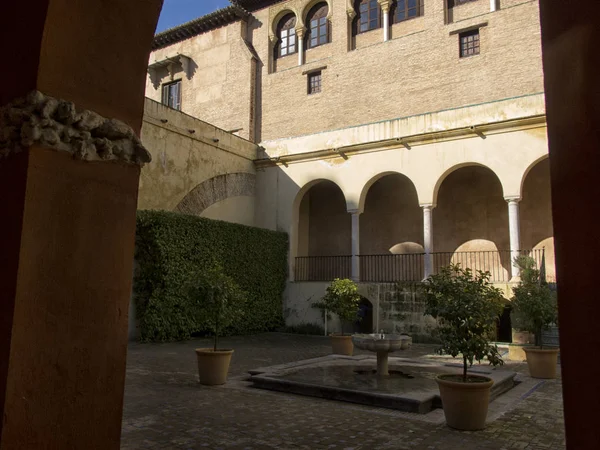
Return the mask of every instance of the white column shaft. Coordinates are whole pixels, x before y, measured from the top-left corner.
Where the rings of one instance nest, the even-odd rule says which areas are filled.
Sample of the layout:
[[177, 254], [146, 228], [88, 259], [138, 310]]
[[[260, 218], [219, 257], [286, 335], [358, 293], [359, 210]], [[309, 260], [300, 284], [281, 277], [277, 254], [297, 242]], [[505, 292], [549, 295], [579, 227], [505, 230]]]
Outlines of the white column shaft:
[[424, 265], [424, 277], [426, 278], [433, 273], [432, 255], [431, 254], [433, 250], [432, 234], [432, 206], [426, 205], [428, 206], [423, 206], [423, 221], [424, 243], [425, 258]]
[[352, 279], [355, 281], [359, 281], [360, 277], [360, 268], [359, 253], [360, 249], [359, 240], [359, 222], [360, 212], [351, 212], [352, 222], [352, 250], [351, 273]]
[[519, 205], [517, 199], [508, 199], [509, 228], [510, 244], [511, 255], [512, 277], [514, 278], [519, 276], [519, 269], [514, 262], [515, 258], [519, 256], [520, 246], [520, 235], [519, 212]]
[[384, 11], [383, 14], [383, 27], [384, 37], [384, 41], [388, 41], [389, 39], [389, 15], [389, 11]]
[[297, 36], [298, 54], [298, 65], [303, 65], [304, 63], [304, 39], [299, 36]]

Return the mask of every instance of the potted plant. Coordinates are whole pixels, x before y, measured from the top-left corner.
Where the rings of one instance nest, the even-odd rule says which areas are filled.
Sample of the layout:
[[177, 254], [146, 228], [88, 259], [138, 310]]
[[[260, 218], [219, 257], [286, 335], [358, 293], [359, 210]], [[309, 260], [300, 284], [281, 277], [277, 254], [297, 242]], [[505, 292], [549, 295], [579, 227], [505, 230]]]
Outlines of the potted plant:
[[491, 285], [489, 272], [478, 271], [474, 273], [469, 269], [453, 264], [442, 268], [438, 274], [432, 275], [423, 282], [422, 287], [426, 304], [425, 314], [431, 315], [438, 320], [437, 334], [441, 341], [440, 354], [449, 354], [454, 357], [461, 355], [463, 362], [462, 374], [448, 374], [440, 375], [436, 378], [440, 391], [444, 412], [448, 426], [462, 430], [478, 430], [484, 428], [487, 415], [490, 393], [493, 382], [490, 378], [466, 373], [475, 359], [479, 362], [485, 358], [494, 366], [504, 364], [496, 346], [490, 342], [495, 330], [496, 321], [503, 308], [501, 291]]
[[220, 385], [225, 383], [233, 351], [232, 349], [219, 349], [218, 344], [219, 334], [234, 321], [240, 318], [243, 314], [242, 306], [246, 296], [239, 288], [232, 278], [224, 274], [219, 268], [209, 271], [197, 280], [192, 290], [207, 327], [213, 333], [213, 348], [199, 348], [195, 349], [198, 367], [200, 383], [204, 385]]
[[519, 256], [514, 260], [521, 272], [521, 279], [518, 285], [513, 288], [513, 320], [516, 326], [531, 333], [535, 336], [535, 346], [528, 346], [523, 348], [526, 355], [530, 375], [535, 378], [555, 378], [559, 348], [543, 348], [542, 332], [558, 321], [557, 299], [555, 294], [541, 278], [534, 259], [528, 256]]
[[312, 306], [321, 309], [329, 321], [331, 318], [331, 313], [335, 314], [339, 317], [341, 324], [341, 334], [331, 333], [332, 353], [352, 356], [353, 352], [353, 344], [351, 339], [351, 335], [344, 332], [346, 327], [351, 327], [358, 316], [359, 304], [361, 297], [358, 293], [358, 287], [356, 283], [349, 279], [341, 279], [335, 278], [327, 288], [325, 296], [319, 302], [315, 302]]

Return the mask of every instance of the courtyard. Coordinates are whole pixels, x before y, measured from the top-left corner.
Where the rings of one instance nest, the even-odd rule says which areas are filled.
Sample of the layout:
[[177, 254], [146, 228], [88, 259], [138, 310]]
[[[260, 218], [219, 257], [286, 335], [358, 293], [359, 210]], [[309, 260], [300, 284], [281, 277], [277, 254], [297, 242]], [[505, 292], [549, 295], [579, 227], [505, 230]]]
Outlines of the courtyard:
[[[458, 432], [437, 421], [435, 412], [423, 415], [256, 389], [247, 380], [249, 370], [329, 355], [331, 351], [329, 339], [324, 337], [277, 333], [265, 333], [256, 335], [223, 338], [220, 347], [235, 349], [227, 384], [214, 388], [199, 385], [194, 348], [210, 346], [210, 339], [198, 339], [182, 342], [159, 344], [130, 343], [128, 351], [121, 449], [297, 449], [459, 449], [464, 450], [519, 449], [536, 450], [565, 448], [561, 376], [554, 380], [535, 380], [529, 377], [526, 363], [506, 361], [503, 369], [517, 371], [517, 386], [491, 403], [486, 430], [476, 432]], [[416, 344], [398, 356], [440, 360], [433, 345]], [[355, 349], [355, 355], [370, 353]], [[448, 357], [448, 362], [459, 363]]]

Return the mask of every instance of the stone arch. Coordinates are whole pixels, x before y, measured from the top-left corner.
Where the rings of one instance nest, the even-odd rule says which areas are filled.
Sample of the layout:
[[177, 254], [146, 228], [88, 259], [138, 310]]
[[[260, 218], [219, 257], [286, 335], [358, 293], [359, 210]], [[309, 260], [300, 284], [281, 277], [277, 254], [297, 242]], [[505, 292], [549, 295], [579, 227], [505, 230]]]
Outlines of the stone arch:
[[[369, 179], [364, 185], [360, 192], [358, 203], [358, 212], [363, 213], [366, 199], [369, 189], [378, 181], [382, 178], [386, 176], [396, 174], [401, 175], [406, 178], [412, 183], [413, 187], [417, 190], [416, 186], [413, 180], [405, 174], [401, 172], [397, 171], [386, 171], [378, 174]], [[418, 190], [417, 193], [418, 196]]]
[[200, 216], [205, 209], [216, 203], [231, 197], [243, 196], [254, 197], [255, 193], [255, 175], [248, 173], [230, 173], [216, 176], [201, 183], [189, 192], [179, 203], [174, 210], [181, 213]]
[[277, 27], [280, 21], [287, 15], [291, 13], [296, 17], [296, 27], [300, 26], [304, 26], [303, 22], [302, 17], [297, 10], [293, 5], [289, 5], [277, 13], [272, 19], [270, 23], [269, 31], [270, 39], [274, 45], [277, 39]]
[[508, 251], [510, 247], [509, 236], [508, 209], [499, 178], [492, 170], [482, 165], [465, 165], [449, 174], [440, 186], [437, 205], [433, 212], [433, 229], [434, 267], [438, 268], [452, 261], [457, 262], [474, 270], [481, 269], [491, 269], [494, 280], [505, 281], [507, 277], [505, 271], [510, 266], [510, 259]]
[[320, 183], [325, 182], [335, 184], [344, 197], [344, 205], [346, 205], [346, 196], [340, 185], [335, 181], [324, 177], [311, 180], [302, 186], [297, 193], [292, 204], [292, 217], [289, 234], [290, 238], [289, 259], [290, 277], [293, 281], [295, 278], [295, 262], [298, 255], [300, 229], [300, 210], [302, 202], [308, 192], [314, 187]]
[[437, 205], [437, 200], [440, 187], [445, 179], [452, 173], [462, 168], [472, 166], [476, 166], [483, 167], [491, 171], [496, 177], [500, 183], [503, 193], [505, 190], [505, 188], [500, 177], [498, 175], [493, 169], [486, 165], [478, 162], [463, 162], [452, 166], [445, 170], [438, 178], [434, 186], [433, 191], [432, 200], [433, 198], [433, 205]]
[[326, 3], [328, 7], [328, 11], [327, 18], [330, 23], [333, 12], [332, 4], [331, 0], [311, 0], [305, 4], [302, 9], [301, 15], [300, 15], [303, 25], [306, 24], [306, 20], [308, 13], [312, 7], [319, 3]]
[[549, 154], [546, 154], [539, 157], [533, 161], [531, 163], [525, 170], [521, 178], [520, 185], [520, 197], [522, 198], [523, 194], [523, 190], [526, 178], [533, 168], [539, 164], [537, 163], [539, 163], [547, 159], [549, 160]]

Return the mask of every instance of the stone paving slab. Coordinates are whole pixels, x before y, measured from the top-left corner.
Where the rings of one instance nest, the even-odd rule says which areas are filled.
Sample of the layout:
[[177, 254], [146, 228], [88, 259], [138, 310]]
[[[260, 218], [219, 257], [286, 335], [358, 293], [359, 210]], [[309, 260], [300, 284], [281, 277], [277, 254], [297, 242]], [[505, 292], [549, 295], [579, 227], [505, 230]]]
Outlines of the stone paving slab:
[[[541, 381], [528, 377], [525, 364], [507, 363], [506, 368], [518, 372], [519, 385], [490, 404], [489, 420], [485, 430], [477, 432], [461, 432], [448, 428], [443, 422], [443, 411], [437, 410], [427, 416], [253, 389], [246, 380], [252, 368], [291, 363], [301, 360], [327, 356], [331, 352], [328, 338], [268, 333], [261, 335], [223, 339], [223, 345], [235, 349], [228, 385], [216, 387], [199, 386], [193, 349], [207, 345], [207, 339], [167, 344], [131, 344], [129, 348], [122, 436], [122, 449], [331, 449], [353, 449], [357, 450], [388, 449], [532, 450], [565, 449], [560, 379]], [[415, 344], [406, 356], [421, 357], [433, 354], [435, 347]]]

